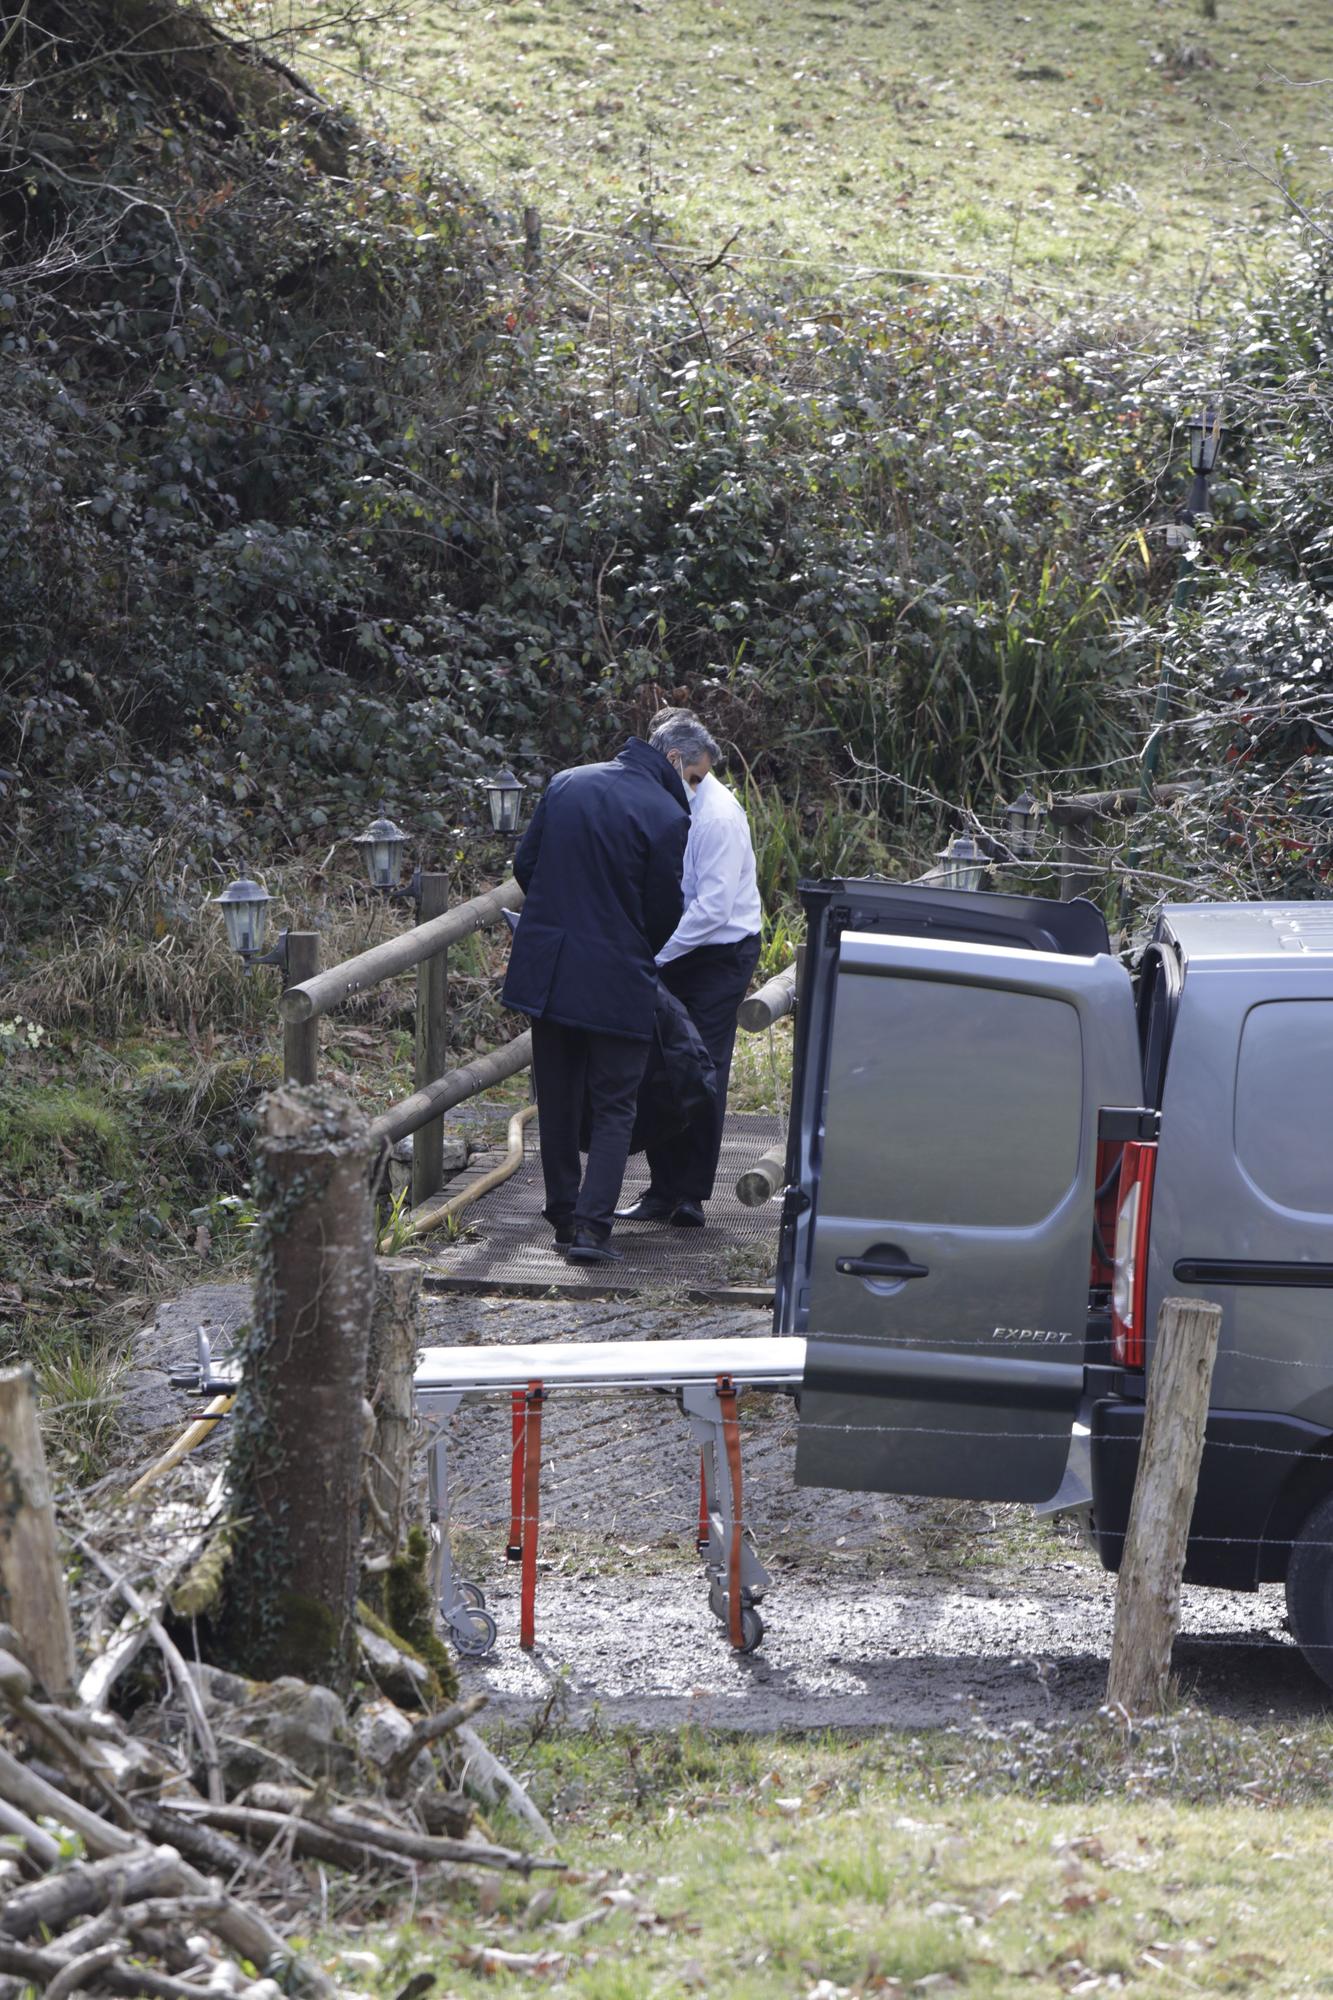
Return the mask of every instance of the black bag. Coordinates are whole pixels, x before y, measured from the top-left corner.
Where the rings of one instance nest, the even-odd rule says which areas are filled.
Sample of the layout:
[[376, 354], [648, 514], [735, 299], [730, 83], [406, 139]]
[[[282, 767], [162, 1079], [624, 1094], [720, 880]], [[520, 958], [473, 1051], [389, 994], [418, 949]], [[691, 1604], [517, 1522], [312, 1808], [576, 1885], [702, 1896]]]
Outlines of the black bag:
[[[636, 1153], [673, 1138], [699, 1119], [712, 1117], [716, 1101], [716, 1073], [714, 1064], [685, 1007], [659, 980], [656, 987], [654, 1030], [638, 1097], [629, 1152]], [[591, 1138], [590, 1114], [585, 1103], [579, 1142], [585, 1152]]]

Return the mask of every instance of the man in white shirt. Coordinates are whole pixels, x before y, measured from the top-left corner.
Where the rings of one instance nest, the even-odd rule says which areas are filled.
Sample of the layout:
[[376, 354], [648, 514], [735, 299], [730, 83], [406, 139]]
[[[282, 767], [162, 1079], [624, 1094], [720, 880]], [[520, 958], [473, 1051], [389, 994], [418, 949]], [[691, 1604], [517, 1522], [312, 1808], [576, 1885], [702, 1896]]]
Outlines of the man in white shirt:
[[656, 956], [660, 979], [686, 1008], [716, 1067], [717, 1095], [713, 1114], [674, 1138], [646, 1150], [651, 1182], [642, 1195], [616, 1214], [622, 1218], [703, 1227], [703, 1205], [712, 1194], [721, 1145], [738, 1007], [746, 994], [759, 957], [762, 916], [751, 836], [743, 807], [711, 769], [721, 756], [716, 742], [692, 711], [671, 709], [659, 717], [648, 741], [678, 770], [691, 798], [691, 821], [684, 866], [684, 911], [675, 931]]

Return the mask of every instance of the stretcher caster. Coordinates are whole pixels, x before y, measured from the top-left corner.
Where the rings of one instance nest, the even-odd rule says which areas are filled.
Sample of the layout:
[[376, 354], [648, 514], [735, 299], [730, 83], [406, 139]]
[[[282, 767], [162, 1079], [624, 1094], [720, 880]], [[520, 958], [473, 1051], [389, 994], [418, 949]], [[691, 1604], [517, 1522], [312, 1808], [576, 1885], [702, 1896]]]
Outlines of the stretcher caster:
[[471, 1606], [450, 1624], [450, 1636], [455, 1650], [460, 1657], [479, 1660], [489, 1654], [495, 1645], [497, 1634], [496, 1620], [487, 1610]]
[[465, 1604], [471, 1608], [484, 1610], [486, 1606], [486, 1600], [483, 1592], [480, 1587], [470, 1581], [460, 1580], [456, 1586]]
[[742, 1611], [742, 1644], [736, 1649], [739, 1653], [748, 1655], [756, 1650], [761, 1643], [765, 1632], [764, 1623], [758, 1611], [751, 1606], [745, 1606]]

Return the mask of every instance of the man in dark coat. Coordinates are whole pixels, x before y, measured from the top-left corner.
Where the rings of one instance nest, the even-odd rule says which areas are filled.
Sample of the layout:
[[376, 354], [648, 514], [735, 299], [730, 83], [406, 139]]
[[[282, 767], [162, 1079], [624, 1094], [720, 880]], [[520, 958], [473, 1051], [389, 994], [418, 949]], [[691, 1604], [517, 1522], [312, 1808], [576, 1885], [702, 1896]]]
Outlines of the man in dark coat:
[[[518, 850], [513, 873], [526, 894], [502, 995], [505, 1005], [532, 1017], [533, 1067], [548, 1218], [570, 1262], [600, 1263], [619, 1259], [608, 1242], [629, 1150], [636, 1098], [653, 1034], [656, 990], [655, 954], [673, 933], [683, 911], [681, 877], [691, 815], [680, 760], [632, 737], [614, 761], [569, 769], [551, 779]], [[581, 1167], [579, 1139], [586, 1095], [591, 1117], [586, 1171]]]

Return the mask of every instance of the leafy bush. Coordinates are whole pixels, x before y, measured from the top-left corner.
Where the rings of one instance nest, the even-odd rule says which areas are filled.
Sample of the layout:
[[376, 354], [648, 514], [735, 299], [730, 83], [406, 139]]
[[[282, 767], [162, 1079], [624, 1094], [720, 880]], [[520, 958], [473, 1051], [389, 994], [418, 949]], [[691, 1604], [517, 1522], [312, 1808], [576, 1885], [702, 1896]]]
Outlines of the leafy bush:
[[0, 351], [23, 364], [0, 420], [7, 506], [0, 524], [0, 789], [20, 863], [12, 885], [34, 915], [61, 889], [88, 906], [179, 875], [179, 862], [322, 840], [383, 802], [436, 842], [466, 808], [466, 783], [502, 753], [529, 770], [603, 750], [666, 694], [700, 700], [760, 783], [789, 793], [844, 781], [850, 810], [876, 800], [871, 767], [933, 794], [990, 796], [1017, 775], [1097, 761], [1124, 748], [1134, 711], [1112, 626], [1142, 587], [1116, 553], [1146, 472], [1143, 409], [1116, 339], [1096, 329], [987, 325], [943, 295], [863, 302], [753, 295], [726, 274], [683, 275], [631, 237], [607, 253], [608, 312], [524, 284], [477, 204], [423, 161], [390, 159], [225, 45], [189, 10], [190, 59], [132, 36], [125, 0], [39, 0], [5, 45], [5, 77], [25, 84], [0, 161]]

